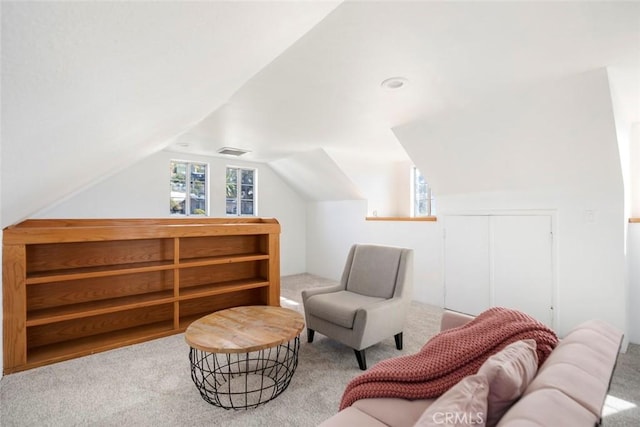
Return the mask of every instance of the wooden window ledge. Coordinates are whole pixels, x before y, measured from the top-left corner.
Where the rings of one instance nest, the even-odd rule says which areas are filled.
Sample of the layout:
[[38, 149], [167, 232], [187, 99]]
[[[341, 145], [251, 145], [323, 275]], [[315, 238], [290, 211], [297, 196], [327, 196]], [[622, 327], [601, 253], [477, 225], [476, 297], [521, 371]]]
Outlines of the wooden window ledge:
[[425, 222], [423, 221], [433, 222], [437, 221], [437, 217], [433, 216], [417, 217], [377, 217], [367, 216], [366, 219], [368, 221], [406, 221]]
[[629, 218], [629, 223], [640, 223], [640, 218]]

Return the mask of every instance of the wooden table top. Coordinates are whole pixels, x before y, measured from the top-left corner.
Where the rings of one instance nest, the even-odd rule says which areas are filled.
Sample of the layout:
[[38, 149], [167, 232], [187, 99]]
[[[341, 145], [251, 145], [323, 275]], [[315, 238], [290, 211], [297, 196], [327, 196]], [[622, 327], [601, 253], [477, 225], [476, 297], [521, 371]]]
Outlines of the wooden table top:
[[187, 329], [185, 333], [185, 340], [193, 348], [212, 353], [241, 353], [255, 351], [273, 347], [285, 343], [299, 335], [304, 327], [304, 321], [301, 314], [291, 309], [271, 306], [242, 306], [218, 311], [194, 321]]

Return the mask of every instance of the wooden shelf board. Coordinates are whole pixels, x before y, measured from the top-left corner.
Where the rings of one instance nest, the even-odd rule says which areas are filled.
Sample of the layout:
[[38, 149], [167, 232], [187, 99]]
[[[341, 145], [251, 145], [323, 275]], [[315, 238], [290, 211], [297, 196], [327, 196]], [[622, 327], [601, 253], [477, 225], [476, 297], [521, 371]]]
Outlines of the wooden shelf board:
[[239, 280], [191, 287], [180, 289], [179, 301], [221, 294], [226, 294], [232, 292], [264, 287], [269, 287], [269, 282], [265, 279], [258, 278], [251, 280]]
[[171, 261], [149, 262], [109, 266], [89, 267], [42, 272], [28, 274], [26, 280], [26, 284], [38, 284], [63, 281], [92, 278], [110, 276], [168, 270], [175, 268], [175, 264]]
[[129, 296], [69, 305], [44, 309], [39, 310], [27, 313], [26, 327], [35, 326], [68, 320], [85, 318], [86, 317], [122, 311], [144, 307], [165, 304], [174, 302], [173, 289], [169, 290]]
[[255, 221], [232, 222], [221, 219], [214, 221], [203, 220], [196, 223], [177, 220], [170, 222], [137, 222], [132, 221], [128, 223], [123, 222], [110, 224], [102, 223], [81, 222], [75, 221], [71, 226], [53, 226], [53, 221], [34, 223], [30, 220], [5, 229], [3, 235], [4, 244], [23, 244], [100, 241], [109, 240], [126, 240], [225, 235], [239, 235], [280, 234], [280, 224], [275, 220], [260, 219]]
[[178, 266], [183, 268], [187, 267], [197, 267], [202, 266], [235, 263], [263, 260], [269, 260], [269, 254], [263, 254], [258, 253], [254, 254], [249, 254], [226, 256], [205, 257], [201, 258], [180, 259]]
[[433, 222], [437, 221], [437, 217], [433, 216], [415, 217], [369, 217], [365, 217], [366, 221], [400, 221], [423, 222]]
[[210, 313], [198, 313], [200, 314], [191, 315], [183, 317], [180, 318], [179, 327], [179, 332], [185, 332], [189, 325], [195, 321]]
[[144, 325], [132, 328], [117, 331], [54, 344], [35, 348], [28, 349], [27, 363], [24, 369], [28, 369], [38, 366], [104, 351], [157, 338], [168, 336], [177, 332], [173, 327], [173, 321], [166, 321], [148, 325]]

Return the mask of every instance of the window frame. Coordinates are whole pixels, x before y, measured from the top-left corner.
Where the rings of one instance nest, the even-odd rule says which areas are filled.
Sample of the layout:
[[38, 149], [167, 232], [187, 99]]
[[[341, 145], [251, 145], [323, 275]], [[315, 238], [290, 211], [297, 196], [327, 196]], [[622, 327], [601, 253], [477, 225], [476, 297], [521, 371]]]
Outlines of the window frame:
[[[169, 179], [170, 193], [170, 204], [169, 208], [171, 216], [204, 216], [202, 217], [209, 216], [210, 209], [209, 202], [209, 185], [210, 165], [206, 162], [175, 159], [170, 159], [170, 175]], [[173, 177], [173, 165], [178, 163], [186, 165], [185, 180], [185, 186], [184, 213], [180, 212], [173, 212], [171, 207], [173, 187], [174, 180]], [[204, 166], [204, 213], [191, 213], [191, 192], [193, 183], [191, 178], [193, 165]]]
[[[234, 165], [227, 165], [225, 169], [225, 215], [229, 217], [258, 217], [258, 169], [253, 167], [240, 166]], [[242, 199], [242, 193], [241, 189], [242, 185], [248, 185], [246, 184], [242, 184], [242, 171], [251, 171], [253, 180], [251, 185], [253, 190], [252, 201], [252, 214], [242, 214], [242, 201], [248, 201], [248, 199]], [[236, 206], [236, 214], [227, 212], [227, 204], [231, 199], [228, 195], [228, 174], [230, 169], [236, 171], [236, 180], [241, 182], [240, 183], [236, 182], [236, 186], [240, 185], [240, 191], [236, 188], [235, 200]]]
[[[410, 209], [411, 217], [419, 218], [422, 217], [430, 217], [436, 215], [435, 200], [432, 190], [425, 177], [416, 166], [412, 166], [410, 174], [411, 188], [411, 204]], [[418, 192], [417, 190], [418, 180], [421, 176], [426, 187], [425, 197], [426, 209], [426, 213], [422, 213], [418, 212], [419, 208], [418, 198], [417, 200]]]

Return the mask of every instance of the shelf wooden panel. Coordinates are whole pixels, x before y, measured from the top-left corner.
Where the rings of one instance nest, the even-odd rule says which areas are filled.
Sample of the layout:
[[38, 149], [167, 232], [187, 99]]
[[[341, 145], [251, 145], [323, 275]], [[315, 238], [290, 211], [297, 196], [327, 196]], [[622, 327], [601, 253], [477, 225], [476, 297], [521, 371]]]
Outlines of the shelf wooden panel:
[[118, 241], [109, 241], [66, 243], [32, 244], [26, 246], [27, 255], [27, 276], [37, 272], [63, 270], [91, 267], [101, 267], [107, 269], [114, 266], [121, 269], [133, 264], [148, 263], [163, 263], [172, 262], [174, 257], [173, 239], [145, 239], [122, 242]]
[[180, 249], [179, 253], [180, 263], [190, 259], [209, 258], [232, 257], [240, 255], [246, 255], [259, 253], [262, 245], [263, 235], [256, 235], [250, 236], [242, 235], [238, 236], [230, 235], [225, 236], [189, 237], [180, 239]]
[[193, 267], [224, 264], [247, 262], [251, 261], [268, 260], [269, 256], [268, 254], [256, 253], [254, 254], [210, 257], [196, 258], [185, 260], [181, 260], [179, 266], [182, 267]]
[[208, 265], [190, 268], [184, 268], [180, 270], [180, 293], [184, 292], [185, 288], [229, 282], [235, 280], [256, 280], [263, 277], [261, 273], [264, 265], [269, 263], [266, 259], [261, 261], [254, 261], [238, 263], [230, 263], [215, 265]]
[[257, 288], [269, 287], [269, 282], [263, 279], [256, 279], [254, 280], [237, 280], [228, 282], [211, 284], [196, 286], [180, 290], [179, 300], [184, 300], [222, 294]]
[[74, 340], [29, 349], [26, 369], [96, 353], [120, 347], [124, 345], [134, 344], [152, 339], [168, 336], [174, 334], [173, 323], [165, 321], [136, 327], [113, 331], [108, 333], [86, 337]]
[[[7, 227], [3, 238], [4, 244], [67, 243], [76, 242], [126, 240], [196, 237], [203, 236], [274, 234], [280, 234], [280, 227], [276, 219], [254, 218], [206, 218], [189, 220], [185, 218], [160, 220], [156, 219], [102, 220], [28, 220], [13, 226]], [[60, 221], [66, 221], [66, 225], [60, 226], [54, 225]]]
[[26, 287], [26, 301], [29, 312], [48, 308], [104, 300], [112, 300], [118, 298], [167, 291], [173, 294], [174, 284], [174, 270], [162, 270], [111, 276], [93, 277], [67, 281], [56, 281], [39, 284], [31, 284]]
[[121, 265], [94, 267], [87, 267], [64, 270], [46, 271], [29, 274], [26, 280], [26, 284], [36, 284], [74, 280], [111, 276], [115, 276], [127, 274], [140, 273], [168, 270], [176, 268], [172, 261], [163, 261], [161, 262], [149, 262]]
[[167, 321], [173, 322], [173, 302], [167, 304], [136, 308], [117, 312], [113, 312], [52, 323], [48, 323], [27, 328], [27, 348], [28, 352], [33, 348], [80, 339], [137, 327], [149, 324]]
[[180, 330], [184, 330], [190, 323], [198, 318], [216, 311], [237, 306], [252, 305], [262, 305], [265, 297], [266, 288], [254, 288], [252, 289], [215, 295], [194, 299], [190, 299], [179, 302], [180, 320]]
[[83, 303], [54, 307], [28, 312], [26, 326], [35, 326], [98, 315], [112, 313], [150, 306], [172, 303], [175, 299], [173, 294], [173, 290], [165, 291], [130, 296], [112, 299], [94, 301]]

